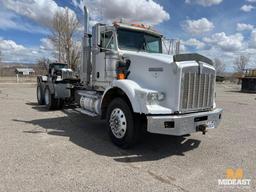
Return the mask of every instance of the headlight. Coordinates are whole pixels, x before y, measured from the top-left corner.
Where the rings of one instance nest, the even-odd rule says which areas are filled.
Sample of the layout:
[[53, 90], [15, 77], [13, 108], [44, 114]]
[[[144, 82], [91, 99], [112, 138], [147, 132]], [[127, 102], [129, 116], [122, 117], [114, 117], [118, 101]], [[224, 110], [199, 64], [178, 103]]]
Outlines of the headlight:
[[156, 98], [158, 98], [158, 94], [156, 93], [148, 93], [147, 98], [148, 105], [149, 104], [154, 104], [158, 103], [158, 99]]
[[153, 104], [157, 104], [159, 101], [163, 101], [165, 99], [165, 95], [164, 93], [154, 92], [150, 92], [152, 93], [148, 93], [147, 96], [147, 100], [148, 104], [152, 105]]

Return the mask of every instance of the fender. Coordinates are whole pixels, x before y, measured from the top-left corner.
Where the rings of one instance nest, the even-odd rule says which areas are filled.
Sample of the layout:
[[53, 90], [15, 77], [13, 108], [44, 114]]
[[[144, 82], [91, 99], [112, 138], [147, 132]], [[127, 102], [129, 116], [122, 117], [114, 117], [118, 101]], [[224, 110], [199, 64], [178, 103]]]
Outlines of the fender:
[[114, 80], [111, 85], [105, 91], [102, 97], [101, 104], [105, 96], [108, 92], [109, 91], [114, 88], [118, 88], [122, 90], [125, 93], [129, 100], [135, 113], [152, 114], [170, 114], [172, 111], [169, 109], [159, 105], [149, 105], [147, 102], [147, 95], [148, 93], [157, 92], [157, 91], [144, 88], [143, 88], [135, 82], [131, 80]]
[[103, 95], [102, 98], [101, 102], [102, 102], [105, 96], [108, 92], [110, 90], [115, 87], [120, 89], [126, 94], [129, 99], [132, 106], [134, 112], [139, 113], [141, 113], [140, 104], [138, 100], [137, 98], [136, 100], [136, 95], [135, 90], [138, 89], [142, 89], [137, 83], [131, 80], [127, 80], [128, 79], [124, 80], [114, 80], [109, 87], [105, 90]]

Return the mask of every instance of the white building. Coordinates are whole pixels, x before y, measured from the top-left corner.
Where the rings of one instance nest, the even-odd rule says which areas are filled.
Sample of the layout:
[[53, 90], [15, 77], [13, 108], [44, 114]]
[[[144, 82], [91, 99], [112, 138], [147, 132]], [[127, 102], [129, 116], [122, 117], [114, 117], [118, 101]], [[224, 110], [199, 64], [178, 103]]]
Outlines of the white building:
[[17, 75], [31, 75], [35, 73], [34, 69], [30, 68], [16, 68], [16, 70], [15, 70]]

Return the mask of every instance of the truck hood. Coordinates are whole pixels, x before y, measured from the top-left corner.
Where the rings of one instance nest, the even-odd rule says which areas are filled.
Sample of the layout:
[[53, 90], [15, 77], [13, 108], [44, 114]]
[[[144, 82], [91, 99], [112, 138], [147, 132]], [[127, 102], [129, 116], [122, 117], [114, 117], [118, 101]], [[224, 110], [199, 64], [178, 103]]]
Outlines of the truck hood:
[[161, 101], [161, 106], [166, 108], [169, 114], [178, 109], [178, 96], [179, 92], [178, 88], [180, 80], [179, 70], [176, 62], [173, 62], [173, 55], [158, 54], [142, 52], [126, 51], [122, 51], [121, 53], [123, 57], [132, 61], [129, 68], [130, 74], [127, 78], [135, 82], [142, 88], [164, 93], [166, 95], [166, 99], [162, 102]]
[[146, 60], [151, 60], [155, 62], [158, 62], [171, 64], [173, 61], [173, 55], [162, 54], [156, 53], [139, 52], [123, 50], [120, 53], [125, 57], [132, 57], [130, 58], [138, 57], [136, 58], [140, 57], [145, 59]]
[[[188, 75], [193, 73], [193, 77], [196, 75], [204, 80], [206, 79], [205, 76], [209, 77], [214, 77], [215, 73], [214, 67], [210, 65], [208, 59], [203, 56], [196, 54], [171, 55], [159, 54], [155, 54], [143, 52], [125, 51], [120, 52], [124, 56], [122, 57], [129, 59], [131, 63], [129, 68], [130, 74], [127, 78], [135, 82], [142, 88], [157, 91], [165, 94], [165, 100], [161, 101], [160, 104], [163, 107], [167, 108], [172, 112], [181, 110], [181, 102], [183, 90], [186, 86], [184, 88], [184, 83], [194, 83], [191, 81], [186, 81], [182, 80]], [[198, 60], [204, 62], [199, 64]], [[197, 73], [204, 74], [199, 76]], [[190, 87], [196, 87], [195, 85]]]

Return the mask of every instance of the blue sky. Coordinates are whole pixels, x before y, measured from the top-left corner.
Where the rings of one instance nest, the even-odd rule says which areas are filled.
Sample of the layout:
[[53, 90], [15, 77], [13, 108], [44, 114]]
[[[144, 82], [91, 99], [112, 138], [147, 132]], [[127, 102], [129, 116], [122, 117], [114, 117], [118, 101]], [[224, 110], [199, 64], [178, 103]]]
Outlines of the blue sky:
[[[234, 58], [241, 54], [250, 56], [250, 68], [256, 65], [256, 24], [255, 20], [256, 12], [256, 0], [153, 0], [85, 0], [91, 13], [91, 24], [98, 22], [105, 22], [110, 23], [118, 18], [123, 18], [133, 21], [139, 21], [151, 24], [169, 38], [176, 38], [182, 40], [182, 52], [198, 52], [212, 58], [219, 58], [227, 64], [227, 71], [232, 70], [232, 65]], [[48, 24], [54, 14], [58, 11], [63, 11], [64, 6], [76, 14], [78, 19], [82, 22], [82, 8], [83, 2], [79, 0], [24, 0], [20, 1], [14, 0], [1, 0], [0, 13], [0, 49], [2, 53], [2, 60], [6, 62], [12, 62], [33, 63], [42, 57], [48, 57], [53, 59], [52, 48], [51, 42], [47, 38], [49, 34]]]

